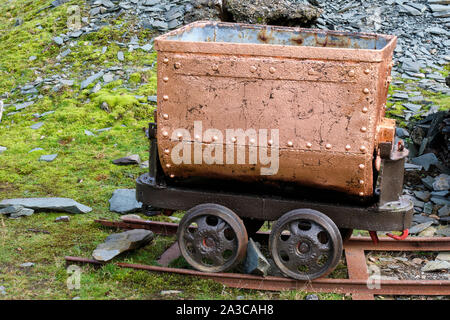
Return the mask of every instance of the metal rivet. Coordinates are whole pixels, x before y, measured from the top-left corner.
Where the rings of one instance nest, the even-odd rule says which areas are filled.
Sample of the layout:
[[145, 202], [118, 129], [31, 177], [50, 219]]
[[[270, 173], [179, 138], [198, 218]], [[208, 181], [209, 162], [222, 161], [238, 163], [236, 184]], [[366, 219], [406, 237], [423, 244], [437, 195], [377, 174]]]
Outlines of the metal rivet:
[[361, 132], [366, 132], [367, 130], [367, 128], [365, 127], [361, 127], [360, 131], [361, 129]]
[[181, 63], [180, 62], [176, 62], [174, 65], [175, 68], [177, 69], [181, 68]]
[[363, 107], [362, 111], [363, 113], [367, 113], [368, 112], [368, 108], [367, 107]]
[[364, 72], [365, 74], [369, 74], [370, 73], [370, 69], [365, 69]]
[[355, 71], [354, 70], [350, 70], [348, 73], [348, 76], [353, 77], [355, 76]]
[[169, 61], [169, 59], [168, 58], [164, 58], [163, 61], [163, 63], [167, 64]]
[[363, 185], [364, 184], [364, 180], [359, 180], [359, 184]]
[[218, 139], [218, 137], [217, 136], [213, 136], [212, 139], [213, 141], [217, 141]]
[[293, 146], [293, 142], [292, 141], [288, 141], [287, 144], [290, 148], [291, 147]]
[[237, 140], [235, 137], [232, 137], [231, 140], [234, 144]]
[[255, 143], [255, 139], [253, 138], [252, 138], [249, 140], [250, 144], [254, 144]]
[[306, 145], [307, 148], [311, 148], [312, 146], [312, 144], [308, 142]]
[[364, 193], [363, 192], [359, 192], [359, 196], [364, 196]]
[[164, 95], [163, 98], [163, 100], [167, 101], [169, 98], [167, 95]]
[[165, 138], [166, 137], [168, 136], [168, 132], [167, 131], [163, 131], [162, 134]]
[[308, 72], [309, 75], [313, 75], [314, 73], [314, 69], [309, 69]]
[[331, 149], [332, 147], [332, 145], [330, 144], [326, 144], [325, 148], [326, 146], [326, 149]]
[[163, 114], [163, 118], [167, 120], [169, 118], [168, 114]]
[[364, 88], [363, 91], [365, 94], [369, 94], [369, 92], [370, 92], [368, 88]]
[[177, 136], [180, 141], [183, 137], [182, 133], [178, 132], [180, 133], [177, 133]]
[[366, 151], [366, 147], [365, 146], [361, 146], [360, 149], [363, 153], [364, 152]]
[[169, 154], [170, 152], [170, 150], [169, 149], [165, 149], [164, 152], [165, 154]]
[[251, 66], [250, 69], [251, 72], [256, 72], [257, 68], [256, 66]]
[[218, 69], [218, 65], [214, 64], [213, 66], [212, 64], [212, 69], [213, 71], [217, 71]]
[[195, 135], [195, 140], [200, 141], [200, 136], [199, 135]]
[[273, 143], [273, 140], [268, 140], [268, 144], [270, 147]]
[[169, 78], [167, 77], [163, 77], [163, 80], [164, 82], [168, 82]]
[[347, 151], [351, 149], [351, 146], [350, 145], [346, 145], [345, 148]]
[[171, 166], [171, 164], [167, 163], [166, 166], [168, 168], [172, 167]]
[[170, 178], [174, 178], [176, 176], [174, 174], [170, 174]]
[[365, 167], [365, 165], [363, 164], [359, 164], [359, 168], [362, 169], [366, 168]]
[[274, 67], [270, 67], [269, 70], [269, 72], [273, 74], [274, 72], [275, 74], [276, 69]]

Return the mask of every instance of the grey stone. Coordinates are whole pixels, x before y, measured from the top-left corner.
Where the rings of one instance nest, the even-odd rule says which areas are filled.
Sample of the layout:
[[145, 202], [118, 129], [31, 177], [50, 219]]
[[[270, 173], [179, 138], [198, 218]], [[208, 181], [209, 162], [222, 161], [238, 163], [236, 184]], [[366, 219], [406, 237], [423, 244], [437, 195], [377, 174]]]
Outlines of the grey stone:
[[89, 77], [81, 83], [80, 88], [83, 89], [90, 85], [90, 84], [104, 75], [104, 72], [102, 71], [99, 72]]
[[436, 231], [436, 228], [430, 226], [430, 227], [427, 228], [419, 233], [418, 236], [423, 237], [433, 237]]
[[287, 0], [262, 0], [258, 1], [246, 0], [228, 0], [225, 4], [226, 11], [230, 13], [235, 21], [238, 22], [256, 24], [269, 24], [273, 21], [277, 21], [278, 24], [293, 25], [310, 25], [320, 16], [321, 10], [307, 3]]
[[46, 210], [55, 211], [62, 211], [76, 214], [79, 213], [87, 213], [93, 210], [89, 207], [81, 204], [72, 199], [66, 198], [51, 197], [49, 198], [27, 198], [5, 199], [0, 202], [0, 208], [13, 205], [20, 206], [33, 209], [36, 211], [42, 211]]
[[34, 124], [29, 127], [34, 130], [41, 128], [44, 124], [44, 122], [38, 122]]
[[438, 205], [450, 205], [450, 200], [449, 202], [448, 198], [439, 196], [432, 196], [431, 199], [432, 202]]
[[406, 129], [400, 128], [396, 128], [396, 133], [397, 137], [402, 138], [402, 139], [408, 137], [409, 137], [409, 133]]
[[135, 189], [118, 189], [113, 192], [112, 198], [109, 200], [110, 206], [110, 211], [117, 212], [123, 214], [139, 211], [142, 207], [142, 203], [136, 200], [136, 193]]
[[37, 59], [37, 57], [35, 56], [30, 56], [29, 59], [29, 61], [33, 61]]
[[445, 261], [446, 261], [450, 262], [450, 252], [440, 252], [436, 258], [436, 260]]
[[113, 161], [114, 164], [119, 165], [120, 165], [139, 164], [141, 161], [139, 155], [136, 154], [132, 155], [114, 160]]
[[71, 53], [71, 49], [67, 49], [60, 54], [61, 58], [63, 58], [70, 54]]
[[19, 212], [20, 211], [25, 207], [18, 205], [10, 205], [5, 207], [1, 209], [0, 210], [0, 215], [6, 215]]
[[430, 202], [428, 202], [424, 204], [423, 208], [423, 212], [428, 215], [432, 214], [433, 210], [433, 204]]
[[35, 264], [31, 262], [28, 262], [21, 264], [20, 267], [25, 268], [29, 268], [34, 266]]
[[450, 270], [450, 264], [448, 261], [444, 261], [436, 260], [434, 261], [430, 261], [421, 269], [423, 273], [424, 272], [431, 272], [445, 270]]
[[135, 214], [125, 214], [127, 215], [123, 215], [119, 218], [122, 220], [130, 219], [139, 220], [143, 220], [139, 215]]
[[424, 216], [420, 214], [414, 214], [413, 217], [413, 222], [420, 224], [428, 222], [435, 223], [436, 223], [436, 220], [432, 218], [425, 216]]
[[411, 112], [416, 112], [421, 111], [419, 110], [423, 107], [420, 105], [410, 103], [406, 103], [402, 105], [409, 110], [413, 111]]
[[[436, 231], [436, 235], [444, 237], [450, 237], [450, 227], [445, 227], [447, 228], [439, 229]], [[444, 217], [446, 218], [450, 218], [450, 217]]]
[[108, 73], [103, 75], [103, 80], [105, 83], [109, 83], [113, 81], [114, 79], [114, 74], [112, 73]]
[[250, 238], [248, 242], [247, 255], [244, 264], [244, 272], [247, 274], [254, 274], [259, 275], [266, 276], [270, 267], [270, 264], [266, 258], [262, 253], [254, 241]]
[[442, 207], [438, 210], [438, 216], [441, 217], [449, 216], [450, 214], [450, 205], [446, 205]]
[[102, 54], [106, 53], [106, 52], [108, 48], [109, 47], [104, 46], [103, 48], [102, 46]]
[[119, 61], [124, 61], [124, 53], [121, 51], [119, 51], [117, 55]]
[[7, 294], [6, 290], [4, 286], [0, 286], [0, 295], [6, 295]]
[[414, 191], [414, 195], [419, 199], [425, 202], [429, 201], [430, 197], [431, 197], [431, 193], [427, 191]]
[[150, 44], [146, 44], [143, 46], [141, 46], [141, 49], [147, 52], [151, 51], [152, 49], [152, 45]]
[[120, 233], [116, 234], [112, 234], [106, 238], [105, 242], [97, 246], [93, 253], [93, 258], [99, 261], [108, 261], [112, 259], [121, 253], [130, 250], [136, 249], [146, 245], [153, 240], [153, 234], [151, 231], [142, 229], [135, 229]]
[[61, 78], [60, 83], [66, 86], [72, 86], [74, 84], [74, 80], [68, 80], [62, 79]]
[[429, 222], [422, 223], [414, 226], [409, 229], [409, 233], [412, 234], [417, 234], [421, 232], [432, 225], [433, 223], [433, 221], [429, 221]]
[[440, 174], [442, 175], [437, 176], [434, 181], [432, 186], [433, 186], [434, 191], [444, 191], [449, 190], [450, 186], [450, 176], [445, 174]]
[[306, 300], [320, 300], [318, 296], [315, 294], [310, 294], [306, 296], [305, 299]]
[[58, 154], [52, 154], [50, 155], [42, 155], [39, 159], [39, 161], [51, 162], [55, 160]]
[[62, 38], [58, 36], [56, 37], [54, 37], [53, 40], [56, 44], [60, 45], [64, 44], [64, 42], [63, 38]]
[[402, 69], [406, 71], [414, 72], [415, 73], [419, 73], [420, 71], [421, 65], [418, 63], [408, 59], [409, 60], [404, 60], [402, 65]]
[[108, 128], [97, 129], [96, 132], [101, 133], [102, 132], [109, 131], [113, 128], [111, 127], [106, 127]]
[[433, 186], [432, 185], [434, 181], [434, 178], [430, 176], [425, 177], [427, 178], [422, 178], [421, 180], [422, 182], [425, 186], [426, 187], [431, 190], [433, 190]]
[[24, 216], [31, 216], [34, 212], [34, 210], [32, 209], [26, 208], [22, 208], [21, 210], [10, 214], [10, 218], [14, 218], [12, 219], [18, 218]]
[[425, 170], [429, 170], [430, 166], [432, 165], [436, 165], [440, 163], [438, 159], [434, 153], [428, 153], [412, 159], [411, 158], [411, 162], [414, 164], [423, 166]]
[[149, 96], [148, 99], [149, 102], [157, 103], [157, 96], [155, 95], [153, 96]]
[[34, 101], [28, 101], [30, 102], [19, 103], [21, 104], [16, 104], [15, 107], [16, 111], [23, 109], [34, 104]]
[[86, 135], [91, 136], [95, 136], [95, 134], [90, 131], [85, 129], [84, 132]]
[[68, 216], [60, 216], [56, 218], [55, 221], [56, 222], [68, 222], [70, 221], [70, 217]]
[[1, 146], [0, 147], [0, 154], [7, 150], [7, 147]]
[[79, 37], [84, 33], [80, 30], [72, 32], [68, 35], [68, 36], [72, 38], [77, 38]]

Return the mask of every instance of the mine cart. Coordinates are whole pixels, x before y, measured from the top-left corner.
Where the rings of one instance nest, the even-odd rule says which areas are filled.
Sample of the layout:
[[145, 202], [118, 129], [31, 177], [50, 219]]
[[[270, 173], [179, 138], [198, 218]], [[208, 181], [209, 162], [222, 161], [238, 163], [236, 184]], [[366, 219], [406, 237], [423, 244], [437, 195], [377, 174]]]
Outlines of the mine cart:
[[157, 107], [154, 123], [150, 123], [148, 134], [150, 141], [150, 171], [137, 180], [137, 199], [147, 208], [157, 208], [166, 213], [178, 210], [187, 210], [178, 228], [178, 241], [183, 257], [196, 269], [209, 272], [220, 272], [236, 266], [245, 257], [248, 239], [267, 221], [273, 221], [268, 249], [276, 265], [285, 275], [302, 280], [324, 276], [336, 268], [342, 253], [342, 242], [356, 229], [375, 231], [405, 230], [410, 226], [413, 208], [411, 202], [401, 197], [405, 156], [409, 153], [401, 141], [395, 142], [395, 121], [384, 118], [385, 107], [396, 37], [386, 35], [213, 22], [196, 22], [155, 38], [158, 72]]

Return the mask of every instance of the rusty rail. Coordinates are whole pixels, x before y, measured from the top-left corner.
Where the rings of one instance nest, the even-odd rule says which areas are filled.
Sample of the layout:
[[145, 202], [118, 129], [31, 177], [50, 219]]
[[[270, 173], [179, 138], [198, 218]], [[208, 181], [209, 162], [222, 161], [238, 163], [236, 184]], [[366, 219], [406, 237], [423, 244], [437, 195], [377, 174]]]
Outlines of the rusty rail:
[[[373, 244], [370, 237], [353, 237], [344, 244], [349, 279], [338, 279], [322, 278], [311, 281], [298, 281], [294, 279], [270, 276], [266, 277], [232, 273], [206, 273], [193, 270], [144, 265], [139, 264], [115, 263], [119, 267], [194, 276], [201, 278], [214, 280], [230, 287], [259, 290], [277, 291], [284, 290], [304, 290], [312, 292], [331, 292], [344, 294], [351, 293], [354, 300], [366, 299], [374, 299], [374, 295], [450, 295], [450, 280], [379, 280], [375, 287], [373, 279], [369, 279], [365, 256], [365, 251], [450, 251], [450, 238], [409, 238], [403, 241], [399, 241], [386, 237], [381, 237], [377, 245]], [[133, 229], [137, 228], [150, 230], [161, 235], [175, 235], [177, 230], [177, 224], [173, 223], [157, 222], [143, 220], [128, 219], [121, 221], [95, 220], [106, 227], [114, 227], [124, 229]], [[75, 257], [66, 257], [67, 263], [86, 263], [98, 265], [102, 264], [95, 260]], [[265, 232], [259, 232], [252, 238], [261, 242], [267, 242], [269, 233]], [[165, 255], [176, 257], [176, 252], [165, 252], [161, 257]], [[172, 245], [168, 251], [173, 250], [177, 246]]]

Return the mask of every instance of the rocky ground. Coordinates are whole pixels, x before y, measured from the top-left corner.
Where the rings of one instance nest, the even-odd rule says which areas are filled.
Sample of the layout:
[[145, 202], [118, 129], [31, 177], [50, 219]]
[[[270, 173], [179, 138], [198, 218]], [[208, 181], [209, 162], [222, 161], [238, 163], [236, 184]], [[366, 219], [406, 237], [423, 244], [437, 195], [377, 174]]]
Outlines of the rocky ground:
[[[151, 119], [156, 99], [155, 55], [152, 40], [156, 35], [195, 20], [203, 19], [310, 26], [325, 29], [394, 34], [398, 37], [386, 114], [398, 121], [397, 137], [406, 141], [411, 152], [407, 165], [405, 192], [415, 202], [413, 236], [449, 236], [450, 221], [448, 140], [450, 129], [450, 88], [444, 83], [450, 69], [450, 0], [288, 1], [128, 0], [90, 0], [86, 1], [44, 0], [4, 0], [0, 7], [0, 199], [38, 197], [61, 197], [74, 199], [93, 210], [86, 214], [61, 215], [62, 209], [37, 214], [19, 203], [14, 213], [0, 215], [0, 298], [156, 298], [161, 297], [190, 298], [303, 298], [307, 294], [300, 292], [273, 294], [227, 289], [206, 281], [189, 282], [178, 276], [151, 277], [147, 273], [104, 267], [100, 273], [87, 268], [83, 270], [82, 289], [77, 291], [67, 289], [65, 283], [67, 276], [62, 259], [64, 255], [90, 255], [111, 231], [92, 224], [92, 219], [102, 217], [117, 218], [117, 212], [128, 213], [137, 205], [130, 200], [117, 203], [117, 197], [129, 194], [134, 187], [134, 179], [146, 170], [148, 155], [147, 141], [142, 130]], [[435, 254], [430, 256], [404, 255], [370, 256], [368, 262], [381, 265], [385, 276], [414, 278], [438, 276], [447, 277], [449, 273], [426, 273], [422, 271], [428, 262], [439, 261]], [[148, 263], [156, 260], [173, 239], [156, 237], [151, 245], [125, 256], [126, 261]], [[341, 295], [318, 295], [324, 299], [342, 299]], [[162, 291], [181, 289], [181, 293], [165, 295]], [[176, 261], [175, 265], [184, 266], [183, 261]], [[277, 10], [267, 10], [275, 3]], [[117, 166], [125, 162], [135, 165]], [[336, 274], [342, 273], [343, 265]]]

